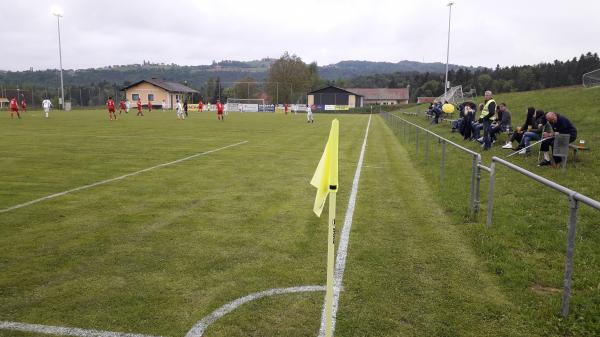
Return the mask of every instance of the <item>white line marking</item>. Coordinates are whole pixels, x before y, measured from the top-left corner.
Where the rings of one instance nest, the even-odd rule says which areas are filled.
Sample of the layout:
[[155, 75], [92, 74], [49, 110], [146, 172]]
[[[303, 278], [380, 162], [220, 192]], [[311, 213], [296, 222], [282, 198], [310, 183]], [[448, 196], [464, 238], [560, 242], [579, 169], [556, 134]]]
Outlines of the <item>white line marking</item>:
[[207, 327], [223, 316], [229, 313], [245, 303], [264, 297], [282, 294], [304, 292], [326, 291], [326, 286], [297, 286], [299, 287], [281, 288], [276, 288], [251, 294], [237, 299], [224, 305], [205, 317], [197, 323], [192, 328], [186, 335], [185, 337], [202, 337]]
[[[340, 292], [342, 288], [342, 281], [346, 263], [347, 251], [355, 206], [358, 186], [361, 173], [371, 120], [371, 115], [370, 115], [364, 138], [362, 147], [354, 177], [350, 196], [345, 217], [336, 259], [336, 264], [334, 274], [333, 299], [332, 312], [333, 317], [332, 322], [333, 337], [335, 331], [336, 315], [338, 307]], [[325, 302], [324, 302], [322, 311], [321, 324], [318, 336], [321, 337], [325, 337]]]
[[247, 143], [249, 141], [244, 141], [229, 145], [216, 149], [196, 154], [180, 159], [166, 163], [161, 164], [148, 168], [114, 178], [109, 179], [87, 185], [82, 186], [58, 193], [47, 196], [24, 203], [0, 210], [0, 213], [8, 212], [9, 211], [27, 206], [46, 200], [54, 198], [74, 192], [86, 189], [111, 182], [119, 180], [145, 172], [159, 168], [175, 164], [200, 156], [216, 152], [225, 149]]
[[117, 332], [102, 331], [96, 330], [65, 327], [52, 326], [4, 321], [0, 321], [0, 329], [9, 330], [13, 330], [25, 332], [32, 332], [46, 334], [69, 336], [86, 337], [161, 337], [148, 335]]

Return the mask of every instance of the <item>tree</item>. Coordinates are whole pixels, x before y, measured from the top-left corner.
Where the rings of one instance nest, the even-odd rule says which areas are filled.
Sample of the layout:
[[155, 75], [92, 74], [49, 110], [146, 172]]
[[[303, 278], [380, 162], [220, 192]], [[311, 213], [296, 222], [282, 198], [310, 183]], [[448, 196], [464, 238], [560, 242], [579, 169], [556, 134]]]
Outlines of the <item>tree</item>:
[[269, 69], [268, 82], [268, 93], [273, 103], [288, 102], [295, 102], [305, 95], [308, 89], [314, 82], [318, 81], [318, 76], [316, 64], [313, 66], [307, 66], [300, 57], [285, 52], [282, 56], [271, 65]]

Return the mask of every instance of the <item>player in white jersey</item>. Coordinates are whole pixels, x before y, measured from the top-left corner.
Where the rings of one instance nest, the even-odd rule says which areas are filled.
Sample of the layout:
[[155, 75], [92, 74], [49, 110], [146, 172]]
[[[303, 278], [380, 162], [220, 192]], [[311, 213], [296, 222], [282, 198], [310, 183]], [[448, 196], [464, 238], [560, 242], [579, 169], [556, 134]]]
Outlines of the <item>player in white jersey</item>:
[[176, 110], [177, 118], [180, 119], [185, 119], [185, 115], [183, 109], [183, 107], [180, 101], [178, 99], [176, 105]]
[[307, 105], [307, 123], [314, 123], [312, 110], [310, 105]]
[[43, 108], [45, 113], [45, 117], [48, 118], [49, 116], [49, 112], [52, 105], [51, 101], [47, 98], [43, 100], [42, 105]]

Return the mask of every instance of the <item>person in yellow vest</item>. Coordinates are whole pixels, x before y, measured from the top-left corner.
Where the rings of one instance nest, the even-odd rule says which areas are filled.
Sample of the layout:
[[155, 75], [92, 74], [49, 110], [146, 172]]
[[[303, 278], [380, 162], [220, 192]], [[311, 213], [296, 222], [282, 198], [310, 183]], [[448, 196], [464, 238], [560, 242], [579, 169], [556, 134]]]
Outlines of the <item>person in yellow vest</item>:
[[484, 97], [485, 101], [480, 117], [480, 121], [482, 122], [484, 134], [483, 137], [483, 151], [489, 150], [491, 146], [491, 138], [490, 134], [492, 121], [495, 119], [496, 107], [496, 103], [492, 96], [492, 92], [488, 90], [489, 91], [485, 91]]

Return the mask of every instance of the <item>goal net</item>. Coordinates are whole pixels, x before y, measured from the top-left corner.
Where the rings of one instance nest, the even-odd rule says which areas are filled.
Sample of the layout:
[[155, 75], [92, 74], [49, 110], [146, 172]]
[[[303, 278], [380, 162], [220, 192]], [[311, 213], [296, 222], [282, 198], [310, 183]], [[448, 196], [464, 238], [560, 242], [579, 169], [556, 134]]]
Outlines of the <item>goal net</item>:
[[251, 112], [259, 112], [259, 106], [264, 106], [266, 100], [262, 99], [246, 99], [232, 98], [228, 98], [226, 105], [227, 112], [228, 111]]
[[584, 74], [582, 77], [583, 86], [587, 88], [597, 87], [600, 86], [600, 69], [598, 69]]
[[436, 101], [441, 102], [447, 102], [455, 104], [458, 103], [462, 102], [464, 100], [464, 96], [461, 85], [457, 86], [455, 86], [450, 88], [445, 94], [440, 96], [436, 98]]

